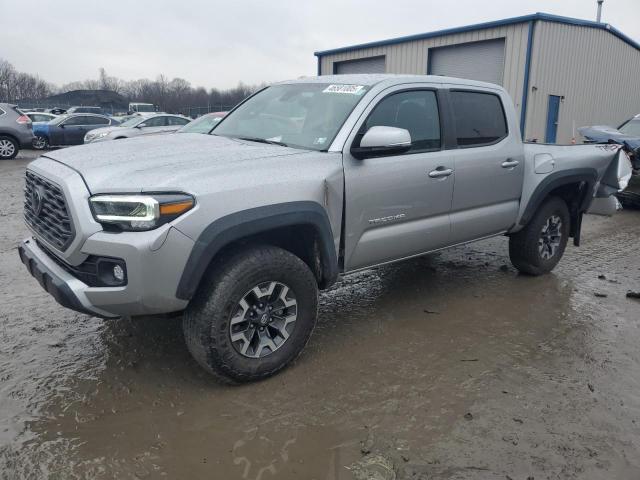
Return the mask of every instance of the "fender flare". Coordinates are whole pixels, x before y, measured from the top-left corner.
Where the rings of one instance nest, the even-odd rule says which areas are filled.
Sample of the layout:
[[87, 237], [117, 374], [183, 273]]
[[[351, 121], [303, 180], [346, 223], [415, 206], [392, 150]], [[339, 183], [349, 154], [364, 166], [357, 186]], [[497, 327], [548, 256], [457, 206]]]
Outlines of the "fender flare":
[[320, 287], [325, 288], [331, 285], [338, 278], [338, 263], [331, 226], [326, 211], [318, 203], [311, 201], [297, 201], [258, 207], [236, 212], [218, 219], [207, 226], [197, 239], [183, 271], [176, 293], [177, 298], [189, 300], [193, 297], [210, 263], [221, 249], [232, 242], [263, 232], [282, 227], [300, 225], [312, 226], [318, 234], [323, 276]]
[[581, 213], [587, 210], [591, 202], [593, 196], [588, 193], [593, 193], [597, 180], [597, 170], [590, 168], [583, 168], [579, 169], [574, 169], [552, 173], [542, 180], [532, 193], [527, 206], [520, 219], [519, 224], [523, 226], [529, 222], [542, 203], [548, 196], [551, 192], [561, 186], [578, 183], [585, 183], [586, 187], [579, 201], [577, 211]]

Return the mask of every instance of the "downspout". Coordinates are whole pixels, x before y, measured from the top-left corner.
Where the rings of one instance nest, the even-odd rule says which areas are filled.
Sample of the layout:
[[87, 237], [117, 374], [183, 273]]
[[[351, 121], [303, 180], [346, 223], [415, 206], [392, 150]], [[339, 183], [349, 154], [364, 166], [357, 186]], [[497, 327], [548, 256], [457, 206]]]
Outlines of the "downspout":
[[317, 55], [317, 76], [321, 76], [321, 56], [319, 55]]
[[535, 20], [529, 21], [528, 34], [528, 40], [527, 45], [525, 66], [521, 107], [521, 111], [520, 126], [522, 139], [525, 140], [525, 128], [526, 118], [529, 87], [529, 82], [531, 63], [534, 33]]

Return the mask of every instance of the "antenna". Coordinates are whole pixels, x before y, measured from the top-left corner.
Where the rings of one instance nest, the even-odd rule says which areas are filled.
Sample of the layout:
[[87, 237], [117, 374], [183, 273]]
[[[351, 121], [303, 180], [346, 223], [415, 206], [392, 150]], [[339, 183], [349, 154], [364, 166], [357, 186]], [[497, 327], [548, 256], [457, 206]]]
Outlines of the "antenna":
[[596, 20], [599, 24], [601, 21], [602, 6], [604, 1], [605, 0], [597, 0], [598, 7], [597, 8], [597, 16]]

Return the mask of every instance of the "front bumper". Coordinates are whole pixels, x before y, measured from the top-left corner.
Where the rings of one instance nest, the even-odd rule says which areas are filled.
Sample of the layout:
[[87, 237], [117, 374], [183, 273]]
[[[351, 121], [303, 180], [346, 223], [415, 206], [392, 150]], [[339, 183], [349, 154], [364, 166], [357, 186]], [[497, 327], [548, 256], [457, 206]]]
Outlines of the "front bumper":
[[30, 273], [51, 296], [61, 305], [75, 311], [96, 316], [108, 318], [118, 316], [96, 308], [90, 304], [83, 291], [87, 286], [64, 270], [41, 249], [33, 239], [26, 239], [18, 248], [19, 255], [22, 262], [27, 268]]
[[26, 239], [19, 247], [20, 258], [30, 272], [48, 292], [62, 305], [73, 310], [101, 317], [136, 316], [169, 313], [183, 310], [189, 302], [176, 298], [176, 290], [183, 270], [193, 246], [193, 241], [168, 224], [164, 229], [147, 232], [112, 233], [98, 232], [89, 237], [82, 248], [83, 255], [110, 256], [124, 260], [127, 271], [127, 284], [122, 286], [106, 287], [89, 286], [73, 275], [70, 268], [66, 269], [59, 263], [65, 261], [57, 257], [55, 261], [50, 253], [41, 248], [33, 238]]

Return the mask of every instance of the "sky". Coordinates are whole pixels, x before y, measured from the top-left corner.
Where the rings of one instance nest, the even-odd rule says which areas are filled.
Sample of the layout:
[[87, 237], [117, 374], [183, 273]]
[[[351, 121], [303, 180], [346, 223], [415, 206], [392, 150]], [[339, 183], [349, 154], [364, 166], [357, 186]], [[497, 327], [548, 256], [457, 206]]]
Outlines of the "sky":
[[[99, 68], [104, 67], [108, 74], [125, 79], [154, 78], [159, 74], [187, 79], [193, 86], [228, 88], [240, 83], [255, 84], [316, 74], [315, 51], [533, 13], [537, 11], [592, 20], [596, 14], [596, 0], [396, 0], [384, 2], [380, 0], [225, 0], [0, 0], [0, 57], [9, 61], [19, 70], [34, 74], [57, 85], [97, 77]], [[640, 43], [640, 0], [604, 0], [603, 20]]]

